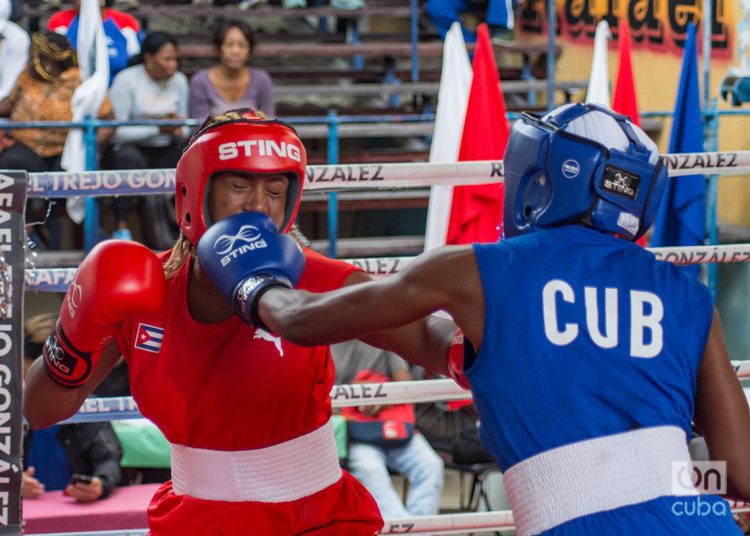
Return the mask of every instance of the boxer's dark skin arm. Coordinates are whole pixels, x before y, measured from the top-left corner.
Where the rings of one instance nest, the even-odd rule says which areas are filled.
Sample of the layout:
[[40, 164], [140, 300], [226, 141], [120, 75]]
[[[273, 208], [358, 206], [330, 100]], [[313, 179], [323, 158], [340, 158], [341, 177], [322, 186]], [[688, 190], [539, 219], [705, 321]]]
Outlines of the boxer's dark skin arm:
[[722, 460], [727, 462], [728, 483], [727, 490], [730, 497], [750, 501], [750, 452], [747, 447], [750, 443], [750, 408], [729, 358], [724, 338], [722, 325], [718, 312], [714, 309], [712, 325], [697, 378], [697, 388], [695, 404], [695, 424], [704, 437], [712, 460]]
[[65, 388], [60, 386], [51, 379], [44, 368], [43, 358], [36, 359], [27, 373], [24, 389], [23, 400], [23, 413], [32, 429], [44, 428], [66, 419], [76, 413], [84, 401], [112, 369], [120, 358], [121, 354], [114, 341], [107, 346], [99, 362], [86, 383], [78, 388]]
[[485, 302], [480, 277], [472, 246], [453, 246], [429, 252], [412, 261], [399, 273], [386, 279], [348, 286], [334, 292], [322, 294], [272, 289], [264, 294], [259, 303], [259, 314], [268, 327], [287, 340], [301, 344], [334, 343], [358, 337], [369, 344], [395, 352], [411, 362], [437, 372], [446, 373], [446, 355], [454, 330], [454, 324], [438, 318], [421, 319], [439, 310], [448, 312], [477, 350], [483, 334]]
[[[397, 354], [410, 362], [428, 369], [439, 374], [447, 375], [447, 370], [445, 357], [456, 329], [455, 323], [447, 318], [431, 315], [404, 326], [368, 334], [359, 338], [364, 342], [371, 345]], [[369, 282], [373, 279], [366, 273], [358, 271], [351, 274], [345, 282], [345, 286]], [[376, 310], [371, 310], [369, 314], [377, 314]]]

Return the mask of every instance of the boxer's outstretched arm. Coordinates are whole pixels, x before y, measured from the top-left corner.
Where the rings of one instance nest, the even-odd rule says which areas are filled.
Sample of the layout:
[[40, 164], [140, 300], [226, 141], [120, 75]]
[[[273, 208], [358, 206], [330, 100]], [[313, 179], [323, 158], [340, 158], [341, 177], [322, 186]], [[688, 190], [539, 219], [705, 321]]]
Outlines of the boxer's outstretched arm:
[[711, 460], [726, 461], [728, 476], [728, 495], [737, 499], [750, 500], [750, 422], [750, 408], [729, 358], [724, 338], [722, 325], [718, 312], [714, 309], [713, 321], [697, 378], [697, 388], [695, 406], [695, 423], [700, 432], [704, 435]]
[[[54, 331], [48, 338], [43, 348], [43, 356], [30, 371], [24, 395], [24, 413], [32, 429], [47, 426], [74, 413], [86, 397], [113, 366], [115, 356], [109, 355], [109, 364], [99, 367], [101, 360], [121, 325], [134, 314], [155, 315], [162, 309], [165, 293], [165, 278], [161, 262], [149, 249], [137, 243], [112, 240], [99, 243], [84, 259], [65, 295]], [[96, 382], [92, 379], [96, 371], [98, 378]]]
[[[419, 337], [430, 337], [430, 322], [412, 324], [439, 310], [444, 310], [449, 313], [471, 341], [479, 344], [482, 339], [484, 320], [484, 299], [479, 272], [471, 246], [454, 246], [428, 252], [413, 260], [398, 274], [382, 280], [345, 287], [336, 291], [320, 294], [282, 289], [273, 289], [264, 294], [258, 303], [258, 313], [267, 326], [282, 337], [295, 343], [308, 345], [338, 342], [355, 338], [361, 338], [401, 353], [401, 345], [409, 343], [405, 339], [421, 330]], [[448, 337], [443, 335], [442, 342], [447, 352]], [[384, 331], [408, 326], [390, 333]]]
[[121, 353], [113, 341], [104, 351], [101, 358], [86, 383], [77, 388], [65, 388], [53, 381], [47, 372], [41, 357], [35, 361], [28, 371], [24, 388], [23, 405], [23, 412], [31, 428], [36, 429], [47, 427], [70, 417], [78, 411], [84, 401], [107, 375], [119, 360]]
[[[445, 357], [457, 328], [455, 323], [444, 315], [431, 315], [401, 327], [368, 334], [359, 339], [365, 343], [397, 354], [407, 361], [438, 374], [448, 375]], [[345, 281], [344, 286], [360, 284], [372, 281], [372, 277], [367, 273], [360, 271], [355, 271]]]

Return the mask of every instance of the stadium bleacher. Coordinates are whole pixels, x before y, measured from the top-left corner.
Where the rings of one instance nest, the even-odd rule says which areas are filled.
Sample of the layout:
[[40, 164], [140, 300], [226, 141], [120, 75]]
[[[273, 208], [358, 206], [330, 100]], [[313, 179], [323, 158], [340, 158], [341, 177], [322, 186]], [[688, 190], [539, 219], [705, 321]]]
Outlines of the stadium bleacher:
[[[277, 111], [280, 117], [323, 117], [332, 109], [340, 116], [384, 115], [415, 116], [434, 111], [441, 68], [442, 42], [420, 9], [415, 35], [408, 3], [396, 0], [368, 0], [365, 8], [353, 11], [333, 8], [326, 2], [309, 1], [311, 8], [283, 9], [278, 1], [244, 10], [235, 5], [192, 5], [188, 3], [166, 3], [156, 0], [116, 1], [114, 7], [127, 10], [141, 21], [144, 28], [171, 31], [180, 43], [181, 70], [189, 75], [217, 61], [217, 52], [210, 39], [214, 25], [220, 18], [239, 18], [249, 23], [256, 32], [258, 42], [251, 61], [252, 65], [269, 71], [273, 80]], [[339, 126], [338, 161], [344, 163], [426, 161], [432, 127], [429, 122], [395, 124], [384, 121], [362, 125], [348, 124]], [[545, 110], [547, 44], [543, 42], [521, 42], [494, 46], [508, 111]], [[386, 199], [373, 197], [371, 193], [352, 199], [343, 194], [341, 206], [344, 236], [357, 234], [354, 228], [370, 218], [361, 211], [379, 212], [391, 207], [410, 220], [424, 219], [428, 193], [419, 190], [408, 195], [393, 193]], [[300, 126], [300, 133], [307, 146], [310, 164], [326, 163], [329, 157], [328, 127], [322, 124]], [[300, 216], [314, 239], [322, 239], [326, 229], [324, 218], [325, 203], [323, 198], [307, 200]], [[29, 29], [42, 27], [52, 11], [49, 3], [33, 0], [26, 4], [26, 24]], [[556, 83], [556, 102], [569, 102], [585, 89], [586, 81]], [[404, 239], [394, 239], [393, 248], [405, 253], [420, 251], [422, 246], [404, 229], [387, 229], [382, 232], [404, 235]], [[564, 52], [558, 46], [556, 56]]]

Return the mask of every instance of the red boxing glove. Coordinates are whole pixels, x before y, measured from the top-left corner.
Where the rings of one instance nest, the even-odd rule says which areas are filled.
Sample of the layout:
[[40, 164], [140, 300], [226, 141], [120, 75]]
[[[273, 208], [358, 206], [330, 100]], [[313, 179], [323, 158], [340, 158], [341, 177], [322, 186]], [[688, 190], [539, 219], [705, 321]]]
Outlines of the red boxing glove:
[[470, 390], [469, 383], [463, 372], [464, 359], [465, 353], [465, 339], [461, 329], [457, 328], [448, 351], [447, 360], [448, 369], [450, 377], [461, 387], [466, 390]]
[[161, 263], [151, 250], [136, 242], [111, 240], [98, 244], [86, 257], [80, 266], [65, 296], [55, 331], [46, 341], [43, 352], [45, 367], [51, 378], [60, 386], [72, 388], [79, 387], [87, 381], [107, 345], [122, 322], [134, 314], [152, 314], [161, 311], [165, 296], [165, 277]]

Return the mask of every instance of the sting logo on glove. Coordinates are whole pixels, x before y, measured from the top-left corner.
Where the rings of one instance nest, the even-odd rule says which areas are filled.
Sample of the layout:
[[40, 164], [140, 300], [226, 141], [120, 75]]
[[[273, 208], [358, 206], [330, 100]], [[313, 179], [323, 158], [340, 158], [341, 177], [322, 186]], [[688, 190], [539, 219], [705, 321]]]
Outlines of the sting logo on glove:
[[227, 217], [213, 224], [200, 239], [197, 245], [198, 263], [233, 307], [236, 313], [252, 327], [263, 327], [256, 310], [257, 303], [261, 295], [272, 287], [292, 288], [300, 278], [305, 266], [304, 255], [296, 241], [289, 236], [278, 232], [273, 221], [264, 213], [244, 212]]
[[[214, 250], [217, 254], [222, 256], [221, 261], [222, 266], [226, 266], [231, 261], [239, 256], [256, 249], [266, 248], [268, 244], [261, 236], [259, 229], [252, 225], [243, 225], [235, 235], [228, 235], [224, 234], [219, 237], [214, 244]], [[236, 245], [240, 242], [239, 246]]]
[[43, 349], [43, 356], [45, 367], [51, 378], [59, 385], [63, 387], [78, 387], [84, 383], [92, 371], [92, 361], [90, 353], [76, 350], [65, 339], [58, 324], [55, 333], [51, 334], [48, 338]]
[[65, 375], [70, 375], [72, 368], [72, 363], [66, 364], [65, 353], [58, 343], [57, 337], [53, 334], [46, 341], [44, 349], [44, 353], [47, 358], [49, 365], [53, 367], [61, 373]]
[[82, 289], [79, 284], [73, 283], [70, 287], [66, 300], [69, 314], [71, 318], [75, 318], [76, 311], [80, 304], [82, 300]]

